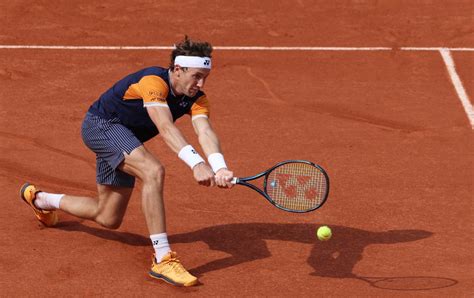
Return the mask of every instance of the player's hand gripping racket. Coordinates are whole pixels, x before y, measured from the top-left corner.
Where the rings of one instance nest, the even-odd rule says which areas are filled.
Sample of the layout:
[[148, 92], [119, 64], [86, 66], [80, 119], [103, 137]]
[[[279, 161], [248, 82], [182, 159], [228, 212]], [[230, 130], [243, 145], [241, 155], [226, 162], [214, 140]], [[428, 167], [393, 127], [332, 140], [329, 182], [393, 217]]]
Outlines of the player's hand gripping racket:
[[[241, 178], [233, 178], [232, 183], [246, 186], [256, 191], [263, 196], [272, 204], [278, 208], [290, 212], [304, 213], [318, 209], [326, 202], [329, 192], [329, 177], [323, 168], [311, 162], [303, 160], [288, 160], [279, 163], [267, 170], [263, 172], [253, 176]], [[260, 178], [264, 177], [262, 188], [247, 182]]]

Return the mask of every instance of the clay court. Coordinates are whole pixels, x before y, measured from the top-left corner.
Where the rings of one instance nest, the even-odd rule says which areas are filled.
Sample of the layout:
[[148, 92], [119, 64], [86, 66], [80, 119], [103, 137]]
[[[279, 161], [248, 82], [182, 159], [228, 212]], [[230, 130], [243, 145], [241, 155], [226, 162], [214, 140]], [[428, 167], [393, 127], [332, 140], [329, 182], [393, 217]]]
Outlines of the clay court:
[[[191, 1], [19, 1], [0, 2], [0, 165], [0, 186], [2, 190], [0, 262], [0, 296], [239, 296], [320, 297], [335, 296], [405, 296], [458, 297], [474, 294], [473, 225], [474, 159], [472, 99], [474, 92], [474, 5], [472, 1], [308, 1]], [[185, 267], [200, 279], [201, 284], [191, 288], [176, 288], [147, 276], [153, 251], [140, 205], [140, 182], [135, 189], [123, 225], [116, 231], [62, 213], [58, 228], [43, 228], [18, 196], [19, 187], [28, 180], [47, 191], [96, 197], [95, 158], [82, 142], [79, 131], [84, 114], [98, 96], [125, 75], [150, 65], [168, 66], [170, 47], [186, 34], [197, 39], [210, 41], [215, 47], [212, 73], [204, 89], [211, 103], [213, 125], [220, 136], [227, 163], [237, 176], [251, 176], [287, 159], [306, 159], [323, 166], [331, 177], [331, 190], [327, 204], [312, 213], [296, 214], [280, 211], [250, 189], [237, 186], [230, 190], [197, 186], [188, 167], [173, 154], [159, 136], [145, 145], [160, 158], [167, 171], [165, 190], [168, 232], [172, 248], [178, 252]], [[195, 147], [199, 148], [189, 120], [185, 117], [176, 122]], [[318, 241], [314, 233], [321, 224], [331, 226], [334, 238], [326, 242]]]

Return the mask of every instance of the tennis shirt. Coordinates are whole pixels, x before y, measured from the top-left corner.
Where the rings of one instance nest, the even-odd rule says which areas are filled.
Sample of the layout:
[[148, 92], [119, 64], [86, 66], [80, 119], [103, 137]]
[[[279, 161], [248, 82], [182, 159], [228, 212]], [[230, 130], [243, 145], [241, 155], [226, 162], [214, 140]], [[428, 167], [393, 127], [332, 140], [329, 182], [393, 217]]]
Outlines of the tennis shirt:
[[181, 96], [175, 96], [171, 88], [169, 73], [169, 69], [158, 67], [149, 67], [128, 75], [116, 83], [104, 93], [90, 106], [89, 111], [92, 114], [108, 120], [113, 119], [118, 119], [120, 123], [132, 131], [139, 141], [144, 142], [156, 136], [159, 132], [157, 128], [149, 116], [146, 108], [156, 106], [169, 107], [174, 121], [186, 114], [192, 117], [209, 117], [209, 104], [206, 96], [204, 92], [200, 91], [193, 97]]

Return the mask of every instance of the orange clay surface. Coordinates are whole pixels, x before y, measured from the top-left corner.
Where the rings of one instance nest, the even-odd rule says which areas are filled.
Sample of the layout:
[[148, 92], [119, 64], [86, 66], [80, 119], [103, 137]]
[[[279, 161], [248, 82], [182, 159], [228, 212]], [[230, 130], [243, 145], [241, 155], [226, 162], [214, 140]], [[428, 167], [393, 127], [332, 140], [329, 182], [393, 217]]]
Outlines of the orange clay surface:
[[[212, 123], [220, 136], [227, 163], [238, 177], [252, 175], [286, 159], [308, 159], [325, 167], [331, 178], [331, 192], [327, 205], [309, 214], [290, 214], [274, 208], [254, 192], [241, 186], [230, 190], [204, 188], [195, 183], [189, 170], [158, 137], [145, 145], [164, 163], [167, 171], [165, 191], [169, 240], [186, 267], [201, 280], [199, 287], [179, 288], [148, 278], [152, 248], [140, 206], [140, 182], [134, 193], [122, 226], [113, 231], [62, 213], [58, 228], [41, 228], [31, 210], [19, 199], [18, 189], [27, 180], [50, 192], [95, 196], [95, 158], [80, 139], [80, 123], [90, 104], [114, 82], [129, 73], [150, 65], [168, 66], [169, 51], [123, 51], [0, 49], [0, 187], [2, 196], [0, 212], [0, 296], [183, 296], [324, 296], [466, 296], [473, 293], [473, 132], [438, 51], [214, 51], [213, 71], [205, 87], [212, 106]], [[0, 45], [171, 45], [185, 34], [221, 46], [474, 47], [472, 1], [336, 1], [223, 1], [102, 1], [1, 1], [0, 5]], [[453, 57], [467, 93], [474, 97], [473, 52], [452, 52]], [[332, 240], [320, 243], [314, 233], [321, 224], [332, 227]], [[177, 123], [197, 148], [188, 118]]]

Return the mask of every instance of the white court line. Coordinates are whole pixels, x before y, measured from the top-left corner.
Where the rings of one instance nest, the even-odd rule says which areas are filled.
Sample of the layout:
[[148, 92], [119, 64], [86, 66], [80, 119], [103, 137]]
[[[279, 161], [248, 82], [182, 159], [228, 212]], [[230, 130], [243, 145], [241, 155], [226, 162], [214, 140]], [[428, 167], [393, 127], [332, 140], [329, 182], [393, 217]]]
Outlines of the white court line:
[[[262, 51], [394, 51], [398, 50], [405, 51], [439, 51], [443, 50], [456, 51], [474, 51], [474, 48], [464, 47], [460, 48], [460, 47], [449, 48], [443, 47], [292, 47], [270, 46], [214, 46], [214, 49], [219, 50]], [[58, 45], [0, 45], [0, 49], [37, 49], [60, 50], [170, 50], [175, 48], [172, 46], [90, 46]]]
[[[214, 46], [214, 49], [219, 50], [254, 51], [439, 51], [446, 65], [452, 82], [468, 117], [472, 128], [474, 131], [474, 111], [471, 102], [455, 69], [455, 65], [450, 53], [452, 51], [474, 51], [474, 48], [464, 47], [456, 47], [452, 48], [444, 47], [297, 47], [265, 46]], [[100, 46], [48, 45], [0, 45], [0, 49], [34, 49], [57, 50], [173, 50], [174, 46]]]
[[59, 50], [170, 50], [175, 48], [171, 46], [76, 46], [56, 45], [58, 46], [50, 45], [0, 45], [0, 49], [36, 49]]
[[253, 51], [251, 50], [274, 51], [394, 51], [398, 50], [405, 51], [439, 51], [443, 49], [448, 49], [452, 51], [474, 51], [474, 48], [456, 48], [434, 47], [275, 47], [253, 46], [244, 47], [238, 46], [218, 46], [214, 49], [223, 50], [246, 50]]
[[471, 125], [471, 127], [474, 131], [474, 110], [470, 100], [464, 88], [461, 80], [456, 71], [455, 65], [451, 55], [450, 50], [446, 49], [441, 49], [440, 53], [444, 61], [446, 66], [452, 82], [454, 86], [458, 96], [463, 106]]

